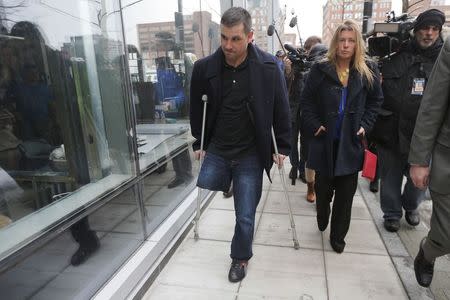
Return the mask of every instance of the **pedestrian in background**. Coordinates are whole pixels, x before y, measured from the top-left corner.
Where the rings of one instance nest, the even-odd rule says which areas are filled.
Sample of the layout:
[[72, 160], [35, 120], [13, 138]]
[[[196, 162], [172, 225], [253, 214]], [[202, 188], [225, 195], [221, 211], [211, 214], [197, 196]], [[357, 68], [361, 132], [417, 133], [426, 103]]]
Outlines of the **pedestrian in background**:
[[[191, 85], [191, 94], [190, 121], [192, 134], [196, 140], [192, 145], [197, 159], [204, 155], [204, 160], [198, 179], [197, 185], [204, 189], [227, 192], [232, 180], [236, 220], [234, 234], [231, 245], [231, 255], [232, 261], [228, 276], [229, 282], [239, 282], [245, 277], [248, 263], [253, 254], [252, 249], [256, 208], [261, 198], [263, 170], [268, 175], [274, 161], [280, 166], [290, 150], [290, 122], [287, 90], [283, 75], [277, 64], [277, 58], [261, 50], [257, 46], [252, 44], [253, 36], [251, 29], [251, 16], [244, 8], [232, 7], [224, 13], [221, 19], [221, 47], [213, 54], [196, 62], [193, 69]], [[203, 94], [208, 97], [204, 141], [206, 151], [201, 152], [200, 147], [203, 113]], [[273, 126], [280, 155], [275, 158], [271, 132]]]
[[[432, 69], [443, 43], [440, 35], [445, 19], [445, 15], [437, 9], [430, 9], [420, 14], [414, 24], [414, 37], [403, 44], [399, 51], [388, 60], [384, 61], [382, 66], [384, 103], [373, 136], [377, 144], [380, 172], [380, 203], [384, 216], [384, 227], [392, 233], [399, 230], [404, 208], [406, 221], [412, 226], [417, 226], [420, 222], [419, 214], [417, 209], [424, 197], [424, 191], [415, 187], [409, 175], [408, 155], [410, 148], [411, 139], [423, 93]], [[402, 190], [404, 175], [407, 180]]]
[[368, 61], [365, 55], [366, 51], [359, 27], [354, 21], [348, 20], [337, 27], [330, 44], [326, 59], [313, 65], [307, 79], [302, 95], [302, 115], [305, 126], [305, 130], [314, 136], [309, 142], [308, 167], [316, 170], [316, 180], [315, 184], [316, 196], [317, 218], [319, 230], [323, 231], [327, 228], [331, 211], [330, 206], [334, 194], [334, 198], [331, 218], [330, 243], [334, 251], [338, 253], [343, 252], [346, 244], [344, 240], [350, 225], [352, 202], [357, 187], [358, 173], [362, 168], [364, 151], [361, 140], [366, 132], [370, 131], [375, 121], [377, 113], [382, 101], [382, 94], [378, 70], [375, 64]]
[[411, 143], [409, 158], [411, 179], [417, 188], [424, 190], [429, 187], [433, 204], [430, 225], [430, 230], [427, 237], [423, 239], [419, 247], [419, 251], [414, 262], [414, 267], [417, 280], [421, 286], [427, 287], [431, 284], [434, 268], [434, 263], [436, 258], [450, 253], [450, 99], [450, 39], [447, 39], [437, 60], [428, 82], [420, 107]]
[[[315, 184], [315, 171], [308, 167], [308, 148], [309, 141], [313, 135], [306, 131], [304, 127], [302, 115], [302, 111], [300, 108], [300, 156], [304, 163], [304, 179], [307, 185], [307, 189], [306, 200], [311, 203], [316, 202], [316, 195], [314, 186]], [[325, 56], [329, 49], [324, 45], [319, 43], [315, 43], [311, 48], [307, 50], [308, 55], [307, 60], [311, 66], [316, 63], [324, 59]], [[312, 39], [312, 37], [310, 37], [306, 40], [305, 45]], [[309, 71], [304, 74], [305, 80], [307, 78]], [[313, 36], [314, 38], [319, 39], [318, 37]], [[302, 104], [299, 105], [302, 107]]]

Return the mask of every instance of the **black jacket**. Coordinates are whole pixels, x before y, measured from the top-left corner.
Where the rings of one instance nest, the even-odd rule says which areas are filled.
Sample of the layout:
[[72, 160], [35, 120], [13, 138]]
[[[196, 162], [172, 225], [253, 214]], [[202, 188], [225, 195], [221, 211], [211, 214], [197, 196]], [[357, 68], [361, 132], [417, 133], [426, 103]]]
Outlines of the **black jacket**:
[[[373, 63], [369, 65], [375, 75], [372, 86], [354, 69], [350, 69], [347, 100], [342, 123], [340, 140], [338, 149], [334, 149], [334, 131], [338, 114], [338, 110], [343, 86], [339, 80], [334, 66], [327, 62], [319, 62], [312, 66], [302, 93], [302, 116], [306, 131], [312, 137], [309, 144], [308, 167], [314, 169], [319, 173], [329, 177], [346, 175], [358, 172], [362, 167], [364, 149], [360, 139], [356, 133], [362, 125], [367, 134], [370, 131], [375, 121], [378, 110], [383, 100], [378, 69]], [[322, 124], [328, 131], [316, 137], [313, 136]]]
[[292, 66], [294, 74], [292, 78], [286, 77], [287, 87], [288, 85], [289, 104], [291, 116], [292, 123], [299, 122], [300, 118], [300, 102], [301, 92], [303, 88], [304, 82], [303, 74], [299, 71], [294, 71], [295, 66]]
[[414, 40], [410, 41], [401, 48], [399, 52], [393, 55], [390, 60], [383, 61], [382, 68], [384, 102], [382, 106], [382, 112], [377, 123], [376, 130], [381, 132], [375, 132], [373, 137], [385, 137], [383, 138], [378, 138], [377, 142], [397, 151], [401, 154], [407, 156], [409, 152], [410, 143], [422, 97], [422, 95], [412, 95], [413, 81], [416, 78], [423, 78], [427, 82], [442, 45], [442, 40], [439, 38], [435, 44], [424, 50], [420, 49]]
[[[287, 92], [285, 80], [281, 71], [277, 64], [275, 57], [261, 50], [256, 46], [248, 44], [248, 52], [250, 81], [249, 94], [249, 105], [254, 119], [256, 132], [256, 148], [259, 156], [268, 175], [272, 166], [274, 149], [272, 143], [271, 127], [274, 128], [279, 153], [288, 155], [290, 151], [291, 125]], [[214, 54], [199, 60], [194, 65], [191, 83], [191, 97], [190, 116], [191, 132], [196, 140], [193, 145], [193, 150], [198, 150], [200, 145], [203, 109], [202, 95], [208, 95], [205, 132], [205, 150], [209, 143], [215, 126], [216, 120], [222, 101], [222, 69], [224, 62], [224, 56], [220, 47]]]

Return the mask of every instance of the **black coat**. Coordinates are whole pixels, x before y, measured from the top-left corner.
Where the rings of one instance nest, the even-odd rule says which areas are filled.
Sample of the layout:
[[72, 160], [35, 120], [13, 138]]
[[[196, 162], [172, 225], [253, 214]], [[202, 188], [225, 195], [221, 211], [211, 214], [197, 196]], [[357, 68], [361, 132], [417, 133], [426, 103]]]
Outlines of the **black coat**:
[[377, 122], [376, 130], [381, 132], [373, 132], [376, 137], [383, 137], [376, 142], [397, 151], [405, 157], [408, 155], [410, 144], [416, 121], [417, 115], [420, 105], [422, 99], [422, 95], [416, 95], [412, 94], [413, 82], [414, 78], [423, 78], [427, 82], [434, 64], [442, 46], [442, 42], [439, 38], [435, 44], [428, 48], [423, 50], [420, 49], [415, 40], [410, 41], [388, 60], [383, 61], [382, 69], [383, 77], [383, 83], [382, 85], [384, 97], [383, 107], [383, 113]]
[[[249, 44], [248, 51], [250, 81], [249, 92], [249, 102], [255, 124], [256, 134], [256, 148], [259, 156], [268, 175], [273, 163], [272, 156], [274, 152], [272, 142], [271, 128], [274, 128], [279, 153], [289, 156], [290, 148], [291, 126], [288, 98], [285, 80], [281, 71], [277, 64], [275, 57], [261, 50], [256, 46]], [[216, 119], [222, 103], [222, 70], [224, 63], [224, 56], [220, 47], [214, 54], [199, 60], [194, 65], [191, 82], [191, 92], [190, 121], [192, 134], [196, 140], [193, 145], [194, 150], [200, 149], [200, 145], [203, 109], [202, 95], [208, 95], [204, 146], [206, 150], [212, 136], [211, 134], [216, 125]]]
[[[351, 69], [349, 74], [347, 100], [343, 118], [339, 145], [338, 149], [334, 149], [334, 131], [338, 114], [338, 110], [343, 86], [339, 80], [334, 66], [327, 62], [319, 62], [312, 67], [303, 90], [301, 102], [303, 122], [308, 135], [313, 136], [309, 141], [308, 168], [314, 169], [319, 173], [329, 177], [346, 175], [358, 172], [362, 167], [364, 150], [360, 139], [356, 134], [360, 127], [364, 128], [367, 134], [371, 129], [376, 119], [378, 110], [383, 100], [378, 69], [374, 64], [369, 64], [375, 75], [373, 84], [370, 88], [368, 81], [362, 78], [355, 69]], [[327, 132], [316, 137], [312, 135], [322, 126], [326, 128]]]

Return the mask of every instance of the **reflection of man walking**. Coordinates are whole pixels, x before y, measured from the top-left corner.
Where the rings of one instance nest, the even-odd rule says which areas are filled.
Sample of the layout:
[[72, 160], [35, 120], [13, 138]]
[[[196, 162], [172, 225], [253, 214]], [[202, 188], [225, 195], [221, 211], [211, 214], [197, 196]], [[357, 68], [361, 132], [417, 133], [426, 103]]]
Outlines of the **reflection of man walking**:
[[[435, 258], [450, 253], [450, 131], [450, 39], [447, 39], [431, 74], [419, 111], [409, 154], [410, 176], [416, 187], [423, 189], [427, 188], [429, 179], [429, 187], [433, 203], [433, 210], [431, 218], [430, 230], [427, 237], [423, 239], [414, 265], [417, 279], [420, 285], [428, 287], [431, 283]], [[429, 166], [431, 160], [431, 174]]]
[[[268, 173], [272, 165], [272, 149], [271, 129], [273, 125], [280, 155], [273, 158], [277, 163], [281, 163], [290, 150], [290, 127], [289, 110], [286, 87], [283, 76], [276, 62], [276, 58], [264, 52], [252, 44], [253, 37], [250, 14], [243, 8], [233, 7], [225, 12], [221, 20], [221, 47], [213, 54], [196, 62], [193, 70], [191, 86], [191, 102], [190, 117], [192, 134], [197, 139], [193, 146], [196, 157], [205, 156], [197, 184], [200, 188], [226, 192], [232, 180], [236, 219], [235, 230], [231, 246], [231, 254], [232, 262], [228, 277], [231, 282], [238, 282], [245, 277], [248, 261], [252, 256], [252, 246], [256, 208], [261, 197], [263, 169]], [[203, 102], [202, 95], [208, 95], [208, 104], [204, 140], [206, 152], [200, 153], [200, 144]]]

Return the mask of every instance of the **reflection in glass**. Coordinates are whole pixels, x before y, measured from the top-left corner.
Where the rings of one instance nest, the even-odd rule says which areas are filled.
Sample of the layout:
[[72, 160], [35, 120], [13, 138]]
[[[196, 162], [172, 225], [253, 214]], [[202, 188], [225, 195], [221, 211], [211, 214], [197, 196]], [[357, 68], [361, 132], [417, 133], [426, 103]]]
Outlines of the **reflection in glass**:
[[[123, 10], [125, 35], [128, 46], [128, 61], [133, 88], [132, 92], [137, 120], [137, 142], [141, 172], [146, 176], [143, 185], [144, 204], [147, 211], [147, 230], [150, 234], [194, 188], [197, 163], [193, 165], [191, 147], [193, 140], [190, 131], [189, 123], [190, 87], [192, 70], [195, 61], [211, 54], [220, 46], [219, 39], [220, 1], [202, 1], [209, 4], [202, 6], [201, 1], [180, 1], [174, 0], [161, 3], [149, 0], [139, 1], [123, 1]], [[142, 10], [150, 13], [141, 14]]]
[[[130, 178], [133, 173], [127, 130], [124, 87], [124, 44], [122, 40], [119, 0], [85, 1], [18, 1], [0, 1], [0, 125], [0, 191], [10, 189], [12, 181], [20, 192], [0, 195], [0, 218], [9, 225], [0, 229], [0, 259], [6, 257], [27, 240], [31, 240], [38, 235], [92, 202], [97, 197]], [[78, 224], [83, 232], [90, 232], [87, 219]]]
[[83, 219], [34, 251], [28, 256], [22, 259], [11, 268], [0, 271], [0, 287], [2, 299], [38, 299], [55, 300], [90, 299], [132, 254], [142, 244], [142, 223], [133, 188], [123, 192], [112, 201], [103, 206], [88, 216], [90, 225], [87, 225], [87, 218]]

